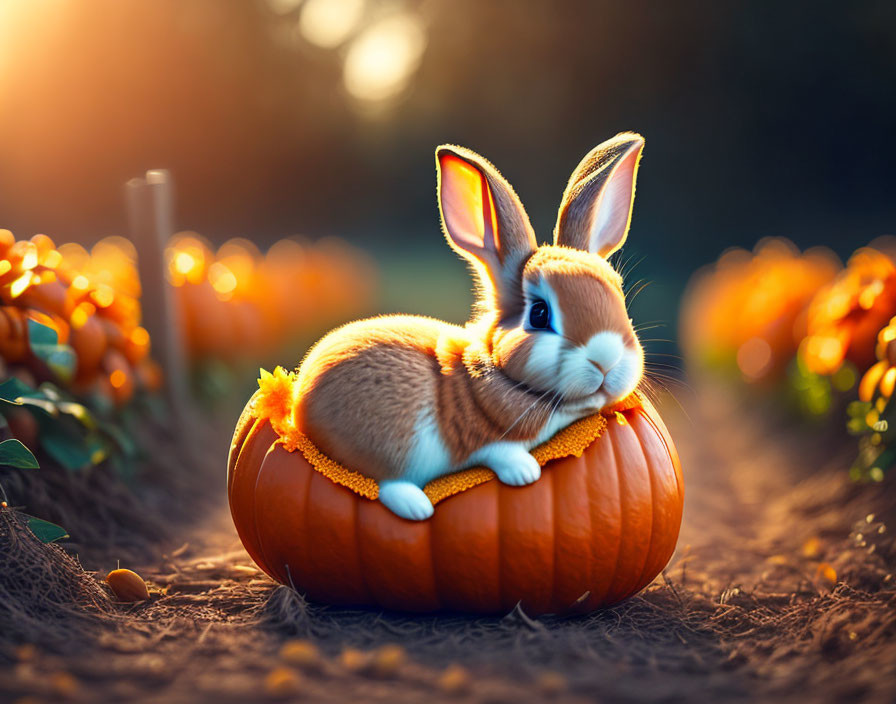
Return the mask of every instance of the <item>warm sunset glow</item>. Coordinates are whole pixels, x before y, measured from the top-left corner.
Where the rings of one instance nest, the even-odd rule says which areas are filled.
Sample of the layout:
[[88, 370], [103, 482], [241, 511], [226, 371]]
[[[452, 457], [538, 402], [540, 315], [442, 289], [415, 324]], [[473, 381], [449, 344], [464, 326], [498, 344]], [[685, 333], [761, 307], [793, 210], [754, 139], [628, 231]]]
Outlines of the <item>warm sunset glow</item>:
[[405, 89], [420, 63], [426, 43], [425, 31], [419, 17], [408, 13], [401, 13], [380, 21], [362, 32], [351, 45], [345, 60], [343, 80], [347, 91], [354, 97], [362, 101], [377, 102], [396, 97]]
[[351, 34], [358, 24], [364, 12], [365, 6], [365, 0], [307, 0], [302, 8], [298, 24], [298, 30], [307, 41], [322, 48], [335, 48], [344, 42]]

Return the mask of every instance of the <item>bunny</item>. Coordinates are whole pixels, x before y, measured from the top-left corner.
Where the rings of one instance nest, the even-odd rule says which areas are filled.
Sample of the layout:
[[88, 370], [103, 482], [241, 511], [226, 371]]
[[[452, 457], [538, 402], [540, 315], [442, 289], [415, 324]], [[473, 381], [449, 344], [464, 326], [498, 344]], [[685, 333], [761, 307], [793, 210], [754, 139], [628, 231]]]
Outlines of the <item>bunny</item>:
[[512, 188], [488, 161], [468, 149], [445, 144], [436, 150], [439, 203], [443, 229], [451, 247], [471, 263], [479, 285], [474, 318], [463, 327], [421, 316], [382, 316], [350, 323], [327, 334], [308, 352], [299, 369], [294, 421], [330, 458], [379, 481], [379, 500], [399, 517], [426, 520], [435, 510], [421, 487], [436, 477], [473, 466], [487, 465], [505, 485], [525, 485], [539, 480], [541, 469], [529, 450], [554, 435], [559, 429], [629, 395], [642, 380], [644, 354], [626, 309], [621, 277], [606, 260], [626, 239], [630, 223], [636, 176], [644, 142], [639, 134], [622, 133], [591, 150], [573, 172], [562, 199], [552, 245], [538, 245], [526, 213]]

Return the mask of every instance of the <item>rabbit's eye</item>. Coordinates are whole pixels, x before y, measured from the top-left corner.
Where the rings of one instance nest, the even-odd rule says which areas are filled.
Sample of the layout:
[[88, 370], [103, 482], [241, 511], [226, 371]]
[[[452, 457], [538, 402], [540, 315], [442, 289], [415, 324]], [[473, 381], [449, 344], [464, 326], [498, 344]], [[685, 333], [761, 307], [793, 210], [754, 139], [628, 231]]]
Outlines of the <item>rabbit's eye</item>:
[[529, 326], [533, 329], [546, 329], [550, 328], [550, 309], [547, 303], [542, 300], [535, 300], [532, 305], [529, 312]]

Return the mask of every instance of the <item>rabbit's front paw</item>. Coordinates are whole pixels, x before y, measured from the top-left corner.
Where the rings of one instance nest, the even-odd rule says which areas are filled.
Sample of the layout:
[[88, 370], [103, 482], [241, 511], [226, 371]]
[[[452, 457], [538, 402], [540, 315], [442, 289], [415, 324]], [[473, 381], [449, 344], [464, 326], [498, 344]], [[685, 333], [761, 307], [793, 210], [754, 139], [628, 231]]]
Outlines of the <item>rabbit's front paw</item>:
[[379, 499], [387, 508], [400, 517], [410, 520], [423, 520], [432, 516], [434, 511], [433, 505], [421, 488], [408, 481], [395, 480], [381, 482], [379, 489]]
[[514, 451], [508, 451], [503, 456], [499, 455], [493, 457], [489, 465], [495, 472], [502, 483], [514, 486], [521, 486], [533, 483], [541, 477], [541, 469], [536, 459], [529, 453], [522, 449]]

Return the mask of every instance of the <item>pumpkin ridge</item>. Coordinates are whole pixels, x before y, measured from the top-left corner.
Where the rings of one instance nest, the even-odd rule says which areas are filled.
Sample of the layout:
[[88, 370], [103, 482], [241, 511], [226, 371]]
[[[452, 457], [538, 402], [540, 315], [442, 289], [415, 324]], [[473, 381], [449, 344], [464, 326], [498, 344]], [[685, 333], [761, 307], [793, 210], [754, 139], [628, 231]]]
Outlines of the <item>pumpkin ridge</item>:
[[[590, 593], [585, 604], [601, 603], [612, 581], [611, 577], [607, 582], [602, 593], [598, 593], [596, 587], [600, 578], [597, 559], [594, 553], [595, 547], [594, 533], [601, 528], [601, 522], [595, 519], [595, 511], [598, 506], [598, 502], [594, 495], [594, 476], [593, 471], [589, 465], [597, 460], [592, 457], [584, 457], [579, 460], [584, 463], [584, 468], [586, 472], [586, 490], [588, 497], [588, 509], [591, 531], [591, 538], [589, 547], [591, 560], [591, 569], [589, 570], [588, 581]], [[618, 486], [617, 488], [616, 502], [618, 505]], [[618, 544], [616, 548], [618, 555]]]
[[[647, 470], [649, 491], [650, 492], [651, 520], [647, 545], [647, 549], [644, 555], [644, 562], [640, 571], [635, 587], [639, 590], [645, 577], [645, 571], [647, 571], [654, 546], [655, 528], [657, 521], [656, 510], [657, 512], [657, 505], [653, 498], [656, 491], [653, 463], [645, 450], [641, 435], [635, 427], [630, 424], [638, 440], [637, 444], [640, 452], [644, 460], [644, 464]], [[640, 418], [640, 413], [636, 417]]]
[[436, 528], [434, 521], [428, 521], [428, 541], [429, 552], [431, 556], [430, 563], [434, 588], [434, 595], [439, 609], [443, 609], [446, 603], [442, 596], [440, 588], [439, 572], [436, 563], [439, 557], [439, 551], [435, 549], [434, 540], [434, 536]]
[[503, 526], [502, 505], [502, 493], [503, 485], [499, 483], [496, 487], [496, 524], [497, 528], [496, 541], [496, 557], [494, 565], [496, 571], [495, 592], [499, 603], [503, 605], [504, 601], [503, 581], [502, 576], [502, 537], [505, 533]]
[[667, 501], [671, 491], [679, 503], [682, 501], [680, 477], [674, 462], [669, 466], [663, 459], [672, 456], [661, 431], [651, 420], [649, 413], [645, 412], [638, 415], [638, 422], [651, 432], [652, 442], [642, 444], [647, 456], [649, 447], [656, 448], [649, 453], [655, 482], [652, 486], [655, 495], [662, 499], [654, 502], [654, 517], [659, 519], [660, 523], [654, 523], [654, 536], [659, 539], [651, 543], [648, 559], [642, 579], [648, 583], [652, 580], [651, 575], [659, 574], [674, 552], [675, 540], [669, 543], [668, 536], [673, 535], [676, 539], [680, 528], [680, 515], [677, 525], [668, 512]]
[[557, 575], [558, 557], [558, 547], [557, 494], [555, 480], [555, 474], [551, 472], [544, 478], [549, 478], [551, 498], [552, 522], [551, 528], [553, 539], [553, 561], [551, 575], [552, 582], [549, 597], [549, 603], [554, 605], [558, 582]]
[[[240, 519], [237, 528], [238, 535], [252, 558], [267, 575], [272, 576], [272, 571], [265, 561], [263, 553], [261, 555], [260, 541], [255, 520], [254, 497], [251, 506], [243, 494], [242, 483], [251, 484], [252, 490], [249, 495], [253, 497], [261, 467], [261, 461], [257, 467], [249, 466], [256, 464], [250, 461], [252, 453], [256, 451], [256, 444], [264, 446], [259, 437], [270, 425], [266, 419], [255, 418], [240, 450], [234, 467], [233, 480], [229, 497], [229, 501], [232, 515], [239, 515]], [[265, 456], [270, 448], [268, 444]]]
[[680, 468], [680, 459], [678, 455], [677, 450], [672, 442], [667, 429], [661, 427], [655, 421], [649, 412], [645, 410], [641, 415], [653, 428], [663, 445], [672, 462], [673, 469], [680, 498], [684, 501], [684, 486]]
[[[308, 517], [310, 512], [306, 501], [302, 507], [301, 527], [304, 533], [308, 535]], [[301, 496], [306, 497], [310, 494], [311, 481], [314, 473], [309, 471], [307, 474], [307, 478], [304, 482], [304, 487]], [[287, 561], [286, 566], [291, 580], [295, 580], [294, 570], [299, 572], [299, 582], [303, 581], [304, 566], [300, 567], [296, 570], [290, 566]], [[293, 588], [299, 591], [294, 584], [290, 584]], [[307, 561], [307, 550], [305, 550], [305, 556]]]
[[614, 467], [617, 477], [618, 499], [618, 503], [620, 507], [619, 518], [620, 530], [612, 574], [614, 575], [610, 580], [605, 591], [601, 596], [601, 601], [604, 601], [614, 595], [614, 586], [618, 577], [620, 559], [622, 552], [622, 546], [626, 533], [626, 523], [625, 519], [626, 513], [625, 507], [623, 504], [625, 498], [623, 473], [620, 467], [621, 463], [619, 459], [618, 450], [615, 443], [611, 443], [611, 448]]
[[361, 553], [361, 519], [360, 510], [361, 502], [355, 501], [353, 508], [354, 540], [353, 547], [357, 555], [357, 560], [360, 567], [359, 574], [360, 587], [366, 598], [369, 599], [373, 596], [373, 592], [365, 576], [365, 571], [364, 562]]
[[[289, 576], [289, 569], [286, 564], [280, 565], [271, 559], [273, 546], [265, 544], [267, 535], [258, 524], [261, 514], [256, 505], [253, 514], [253, 522], [255, 529], [255, 533], [258, 537], [258, 546], [265, 563], [277, 576], [278, 581], [284, 583], [283, 575]], [[278, 447], [275, 440], [268, 448], [258, 468], [253, 489], [253, 494], [256, 498], [259, 494], [259, 485], [263, 485], [262, 481], [266, 474], [272, 472], [272, 464], [273, 460], [269, 460]]]

